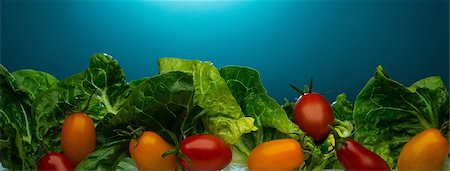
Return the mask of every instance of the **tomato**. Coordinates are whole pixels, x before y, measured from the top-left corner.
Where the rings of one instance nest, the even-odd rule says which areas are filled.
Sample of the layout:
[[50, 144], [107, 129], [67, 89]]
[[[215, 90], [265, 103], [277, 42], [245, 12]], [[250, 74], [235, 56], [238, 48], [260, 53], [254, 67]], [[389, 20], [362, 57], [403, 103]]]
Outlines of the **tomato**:
[[63, 125], [61, 133], [61, 142], [63, 154], [69, 159], [74, 166], [81, 162], [83, 158], [95, 150], [96, 144], [96, 133], [94, 125], [92, 120], [89, 116], [84, 113], [73, 113], [66, 119]]
[[449, 148], [449, 143], [447, 139], [441, 134], [439, 130], [434, 128], [430, 128], [416, 135], [409, 140], [403, 147], [400, 153], [397, 163], [397, 170], [441, 170], [444, 164], [448, 154]]
[[296, 168], [300, 167], [304, 160], [304, 155], [300, 143], [293, 139], [285, 138], [287, 139], [280, 139], [268, 141], [260, 144], [253, 149], [249, 155], [247, 163], [249, 170], [293, 170]]
[[221, 139], [215, 136], [208, 134], [200, 134], [198, 135], [190, 136], [185, 139], [181, 141], [181, 147], [180, 149], [183, 154], [190, 159], [191, 163], [186, 162], [185, 160], [181, 159], [181, 163], [182, 167], [188, 170], [220, 170], [226, 167], [230, 163], [232, 158], [232, 154], [230, 146]]
[[369, 150], [357, 142], [351, 139], [345, 138], [345, 144], [336, 143], [338, 147], [336, 150], [336, 154], [338, 159], [345, 170], [375, 170], [382, 171], [384, 170], [389, 171], [391, 170], [387, 163], [379, 156], [375, 153]]
[[294, 110], [293, 120], [299, 127], [303, 131], [314, 139], [314, 141], [319, 142], [323, 141], [328, 135], [330, 132], [328, 125], [332, 126], [334, 122], [334, 118], [333, 111], [330, 104], [328, 102], [324, 97], [317, 93], [312, 92], [310, 93], [305, 93], [300, 96], [295, 105]]
[[49, 153], [40, 159], [38, 165], [38, 170], [41, 171], [47, 170], [62, 171], [69, 171], [74, 170], [74, 168], [70, 161], [66, 158], [63, 154], [55, 152], [49, 152]]
[[169, 155], [163, 158], [162, 155], [166, 152], [172, 148], [161, 136], [156, 133], [152, 131], [144, 131], [142, 135], [137, 139], [132, 139], [129, 144], [129, 150], [130, 154], [136, 165], [139, 170], [175, 170], [176, 163], [176, 159], [175, 155]]

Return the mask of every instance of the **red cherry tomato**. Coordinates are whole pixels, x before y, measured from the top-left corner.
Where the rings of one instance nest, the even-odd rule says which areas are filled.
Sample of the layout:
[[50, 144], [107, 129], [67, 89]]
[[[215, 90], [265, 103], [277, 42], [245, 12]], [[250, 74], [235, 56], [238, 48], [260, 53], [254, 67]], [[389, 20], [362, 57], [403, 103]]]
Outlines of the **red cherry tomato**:
[[346, 145], [341, 143], [341, 147], [336, 150], [336, 154], [338, 159], [345, 170], [368, 170], [387, 171], [391, 170], [387, 163], [379, 156], [375, 153], [369, 150], [357, 142], [349, 138], [345, 138]]
[[94, 125], [92, 120], [89, 116], [84, 113], [74, 113], [69, 116], [65, 121], [62, 128], [61, 135], [61, 141], [62, 149], [64, 154], [71, 162], [75, 166], [86, 156], [90, 153], [94, 151], [96, 146], [96, 133]]
[[41, 171], [45, 171], [43, 170], [49, 171], [47, 170], [58, 171], [69, 171], [74, 170], [74, 168], [70, 161], [66, 158], [63, 154], [55, 152], [51, 152], [49, 153], [39, 160], [38, 166], [38, 170]]
[[299, 127], [303, 131], [314, 139], [314, 141], [319, 142], [323, 140], [327, 137], [330, 132], [328, 125], [332, 126], [334, 122], [334, 118], [333, 111], [330, 104], [328, 102], [324, 97], [317, 93], [311, 92], [313, 93], [305, 93], [301, 95], [296, 103], [294, 110], [293, 120]]
[[190, 159], [191, 163], [186, 162], [184, 159], [181, 159], [181, 163], [182, 167], [188, 170], [220, 170], [226, 167], [231, 161], [232, 157], [232, 153], [229, 145], [227, 144], [221, 139], [215, 136], [208, 134], [201, 134], [188, 137], [181, 142], [181, 152], [185, 155]]

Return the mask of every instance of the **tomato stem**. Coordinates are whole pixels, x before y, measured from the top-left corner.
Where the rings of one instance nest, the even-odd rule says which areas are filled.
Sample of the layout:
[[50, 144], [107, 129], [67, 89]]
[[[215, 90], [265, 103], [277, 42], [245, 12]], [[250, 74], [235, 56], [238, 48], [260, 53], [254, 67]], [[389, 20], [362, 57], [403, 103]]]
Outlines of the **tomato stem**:
[[306, 85], [304, 86], [304, 90], [302, 90], [294, 85], [293, 84], [289, 84], [290, 86], [291, 87], [297, 92], [301, 95], [305, 94], [306, 93], [312, 93], [313, 87], [313, 78], [311, 77], [309, 85], [310, 86]]
[[331, 132], [333, 135], [335, 141], [335, 145], [334, 147], [336, 151], [340, 151], [342, 146], [343, 145], [347, 146], [347, 144], [343, 138], [339, 136], [339, 135], [335, 129], [330, 125], [327, 126], [330, 128]]
[[305, 93], [300, 89], [292, 84], [289, 84], [295, 91], [302, 95], [303, 94]]

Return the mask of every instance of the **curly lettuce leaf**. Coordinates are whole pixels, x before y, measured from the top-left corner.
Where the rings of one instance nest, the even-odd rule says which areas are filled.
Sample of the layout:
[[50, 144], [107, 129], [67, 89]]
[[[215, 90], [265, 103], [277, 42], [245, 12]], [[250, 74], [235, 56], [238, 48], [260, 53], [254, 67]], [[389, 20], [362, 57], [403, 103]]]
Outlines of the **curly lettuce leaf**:
[[296, 138], [298, 136], [294, 133], [303, 134], [296, 124], [291, 121], [282, 107], [272, 98], [267, 95], [267, 93], [260, 80], [259, 73], [255, 70], [247, 67], [233, 66], [228, 66], [220, 69], [220, 73], [232, 91], [233, 95], [239, 103], [244, 111], [245, 115], [256, 119], [255, 125], [261, 130], [263, 127], [274, 128], [283, 133], [292, 135]]
[[346, 94], [342, 93], [337, 96], [335, 101], [331, 104], [333, 111], [333, 112], [335, 119], [339, 119], [340, 120], [353, 122], [353, 107], [354, 109], [353, 103], [347, 100], [347, 98]]
[[81, 111], [87, 105], [89, 97], [94, 93], [86, 111], [86, 112], [93, 120], [95, 125], [107, 114], [116, 114], [118, 113], [129, 94], [129, 86], [126, 82], [124, 73], [117, 61], [107, 54], [94, 54], [91, 59], [89, 67], [85, 70], [79, 73], [64, 79], [59, 82], [54, 86], [40, 95], [36, 97], [32, 107], [33, 119], [33, 123], [36, 123], [35, 132], [38, 140], [45, 147], [52, 151], [61, 151], [60, 141], [60, 130], [63, 122], [68, 115], [76, 111]]
[[437, 76], [433, 76], [422, 79], [418, 81], [409, 87], [404, 86], [398, 82], [390, 78], [380, 65], [374, 75], [368, 82], [358, 95], [355, 102], [353, 116], [358, 130], [355, 135], [356, 140], [385, 159], [391, 168], [395, 168], [397, 158], [402, 147], [411, 137], [428, 128], [439, 128], [441, 124], [448, 120], [449, 112], [449, 97], [447, 89], [441, 78]]
[[13, 77], [15, 78], [15, 82], [17, 83], [17, 89], [21, 91], [26, 92], [27, 96], [27, 98], [23, 100], [27, 105], [31, 106], [36, 97], [41, 93], [46, 91], [58, 83], [58, 79], [57, 79], [52, 75], [45, 72], [32, 70], [33, 69], [22, 69], [24, 70], [19, 70], [12, 72]]
[[30, 69], [22, 70], [18, 70], [10, 74], [7, 69], [2, 65], [0, 67], [1, 84], [0, 95], [0, 130], [1, 154], [2, 152], [1, 161], [6, 168], [13, 170], [26, 170], [36, 168], [36, 161], [39, 159], [40, 155], [36, 155], [43, 152], [36, 140], [36, 135], [32, 132], [36, 124], [32, 122], [31, 105], [36, 97], [40, 95], [43, 92], [54, 86], [58, 81], [55, 77], [47, 73]]
[[186, 122], [191, 124], [190, 120], [186, 118], [188, 114], [192, 113], [193, 109], [192, 100], [194, 92], [192, 76], [182, 72], [170, 72], [148, 78], [133, 89], [122, 109], [117, 115], [109, 114], [101, 121], [97, 127], [98, 133], [97, 140], [104, 143], [108, 141], [108, 138], [118, 135], [113, 130], [118, 129], [127, 130], [128, 125], [136, 128], [142, 126], [147, 130], [159, 131], [163, 129], [167, 129], [177, 133], [181, 133], [181, 125], [185, 119]]
[[171, 138], [161, 130], [165, 129], [170, 131], [178, 136], [182, 134], [181, 131], [188, 127], [192, 127], [197, 123], [194, 117], [198, 116], [199, 110], [192, 105], [194, 92], [192, 75], [182, 72], [174, 71], [147, 78], [140, 81], [140, 83], [135, 85], [121, 110], [118, 114], [107, 114], [97, 126], [97, 140], [102, 147], [83, 160], [77, 168], [77, 170], [137, 170], [129, 155], [127, 146], [122, 143], [116, 144], [111, 144], [111, 142], [120, 142], [124, 140], [129, 143], [130, 136], [121, 135], [116, 132], [118, 130], [128, 130], [128, 127], [134, 128], [142, 127], [146, 130], [154, 131], [158, 133], [168, 142], [174, 144]]
[[244, 165], [251, 150], [259, 144], [271, 140], [290, 137], [298, 140], [304, 134], [298, 127], [298, 126], [291, 121], [283, 108], [272, 98], [267, 95], [267, 93], [260, 80], [259, 73], [255, 70], [251, 68], [238, 66], [227, 66], [220, 69], [220, 74], [226, 82], [236, 100], [240, 105], [244, 112], [245, 116], [250, 117], [255, 119], [255, 125], [258, 129], [258, 130], [243, 135], [233, 149], [235, 154], [242, 154], [233, 158], [233, 163], [237, 164]]
[[4, 66], [0, 64], [0, 83], [1, 87], [0, 92], [0, 135], [1, 145], [0, 151], [2, 155], [0, 156], [1, 162], [4, 167], [14, 170], [27, 169], [33, 169], [30, 165], [33, 161], [29, 160], [26, 155], [28, 151], [34, 151], [31, 149], [23, 149], [26, 147], [30, 148], [32, 139], [31, 126], [29, 122], [30, 118], [29, 109], [19, 96], [25, 96], [25, 95], [15, 91], [16, 83], [14, 78]]
[[[105, 171], [116, 170], [117, 167], [123, 167], [122, 165], [120, 166], [122, 160], [129, 156], [128, 151], [127, 153], [128, 145], [130, 139], [122, 139], [115, 141], [109, 142], [100, 147], [95, 151], [91, 153], [83, 159], [83, 161], [76, 166], [75, 170], [81, 170], [79, 171], [88, 170], [95, 170], [99, 171], [103, 170]], [[133, 167], [127, 167], [127, 169], [136, 170], [137, 169], [133, 162]]]
[[210, 62], [206, 62], [195, 60], [186, 60], [175, 58], [161, 58], [158, 60], [159, 70], [160, 73], [165, 73], [173, 71], [180, 71], [191, 74], [193, 77], [195, 90], [193, 104], [201, 107], [206, 111], [206, 115], [203, 119], [204, 124], [211, 133], [221, 138], [226, 142], [230, 144], [235, 144], [241, 136], [242, 134], [257, 130], [253, 125], [253, 118], [245, 118], [244, 114], [238, 103], [237, 103], [225, 81], [221, 76], [218, 70]]

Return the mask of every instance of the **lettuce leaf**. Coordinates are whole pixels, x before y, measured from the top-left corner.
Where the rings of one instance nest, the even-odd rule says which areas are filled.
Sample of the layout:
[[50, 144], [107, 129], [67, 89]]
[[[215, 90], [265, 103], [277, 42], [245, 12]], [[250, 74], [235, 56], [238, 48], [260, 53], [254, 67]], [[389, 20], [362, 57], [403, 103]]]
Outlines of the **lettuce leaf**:
[[256, 119], [255, 125], [256, 125], [262, 134], [263, 131], [263, 127], [273, 128], [282, 133], [291, 135], [298, 138], [298, 134], [302, 135], [303, 133], [296, 124], [291, 121], [284, 110], [273, 98], [269, 97], [260, 80], [259, 74], [256, 70], [246, 67], [232, 66], [228, 66], [221, 69], [220, 72], [221, 76], [225, 79], [227, 84], [232, 91], [233, 95], [239, 103], [244, 111], [245, 115]]
[[348, 100], [346, 94], [342, 93], [337, 96], [335, 101], [331, 104], [333, 111], [333, 112], [335, 119], [338, 119], [344, 121], [349, 121], [353, 123], [353, 110], [354, 108], [353, 103]]
[[358, 95], [355, 102], [353, 114], [354, 120], [358, 130], [355, 135], [356, 140], [385, 159], [391, 168], [395, 168], [397, 158], [402, 147], [411, 137], [428, 128], [439, 128], [444, 122], [448, 120], [449, 112], [449, 96], [447, 88], [441, 78], [437, 76], [433, 76], [422, 79], [407, 87], [392, 79], [388, 75], [380, 65], [374, 75], [368, 82]]
[[[189, 124], [191, 120], [185, 118], [193, 111], [192, 98], [194, 93], [192, 76], [182, 72], [168, 72], [170, 73], [161, 74], [147, 79], [135, 87], [132, 91], [123, 108], [117, 115], [109, 114], [101, 121], [97, 127], [98, 136], [97, 140], [104, 143], [109, 141], [108, 138], [118, 135], [113, 130], [118, 129], [127, 130], [128, 125], [134, 128], [142, 126], [147, 130], [160, 131], [163, 129], [171, 130], [175, 133], [181, 133], [181, 124], [185, 119]], [[117, 137], [120, 139], [124, 137]]]
[[319, 170], [324, 168], [327, 164], [323, 164], [327, 159], [320, 150], [320, 148], [315, 146], [313, 140], [303, 132], [289, 118], [293, 113], [287, 114], [286, 111], [293, 111], [293, 105], [284, 105], [284, 108], [277, 103], [273, 98], [269, 97], [261, 82], [259, 74], [256, 70], [248, 67], [234, 66], [227, 66], [220, 69], [220, 74], [225, 80], [233, 95], [243, 110], [245, 115], [255, 119], [255, 125], [259, 130], [252, 132], [243, 135], [233, 147], [233, 165], [246, 165], [247, 158], [253, 148], [264, 142], [276, 139], [287, 138], [293, 138], [300, 141], [304, 150], [312, 153], [305, 153], [305, 157], [307, 164], [315, 162], [317, 163], [306, 170], [312, 170], [315, 168]]
[[157, 132], [168, 142], [174, 144], [168, 135], [161, 131], [164, 129], [172, 131], [175, 135], [180, 135], [183, 128], [192, 126], [196, 123], [193, 118], [198, 114], [196, 109], [192, 104], [194, 92], [192, 76], [189, 74], [175, 71], [162, 74], [140, 80], [140, 83], [134, 85], [128, 98], [118, 114], [107, 114], [97, 126], [97, 141], [103, 146], [85, 158], [76, 169], [79, 170], [138, 170], [129, 156], [128, 147], [128, 143], [131, 137], [124, 135], [119, 135], [115, 130], [127, 130], [130, 125], [133, 128], [143, 127], [145, 130], [149, 130]]
[[41, 93], [46, 91], [50, 88], [54, 86], [58, 81], [54, 76], [45, 72], [32, 70], [33, 69], [22, 69], [24, 70], [19, 70], [12, 72], [13, 77], [15, 78], [15, 82], [17, 83], [17, 89], [21, 91], [26, 92], [27, 96], [27, 98], [23, 100], [27, 105], [31, 106], [36, 97]]
[[225, 81], [221, 76], [218, 70], [210, 62], [206, 62], [195, 60], [186, 60], [175, 58], [161, 58], [158, 60], [159, 70], [160, 73], [165, 73], [175, 71], [180, 71], [193, 75], [194, 84], [194, 90], [193, 104], [202, 107], [206, 112], [206, 116], [202, 119], [207, 130], [209, 130], [212, 134], [221, 138], [226, 142], [230, 144], [234, 144], [238, 141], [242, 134], [257, 130], [253, 125], [254, 119], [250, 117], [245, 117], [239, 105], [231, 93]]
[[[101, 170], [108, 171], [115, 170], [119, 165], [122, 160], [130, 156], [127, 152], [128, 144], [130, 140], [125, 138], [120, 140], [108, 142], [84, 158], [83, 161], [76, 166], [75, 170], [95, 170], [99, 171]], [[136, 166], [133, 163], [133, 166], [131, 170], [137, 170]], [[130, 167], [127, 168], [130, 169]]]
[[36, 136], [33, 131], [36, 124], [32, 122], [31, 105], [36, 96], [39, 96], [41, 93], [54, 86], [58, 81], [55, 77], [47, 73], [33, 70], [17, 70], [11, 74], [3, 65], [0, 65], [0, 82], [1, 86], [0, 91], [0, 142], [1, 162], [4, 167], [13, 170], [27, 170], [36, 168], [36, 162], [44, 151], [40, 147], [36, 140]]
[[76, 111], [82, 111], [87, 104], [90, 96], [94, 94], [89, 104], [86, 113], [93, 119], [95, 126], [107, 114], [116, 114], [118, 113], [129, 94], [129, 87], [125, 80], [125, 76], [123, 71], [117, 61], [107, 54], [94, 54], [91, 59], [89, 67], [85, 70], [79, 73], [64, 79], [59, 82], [54, 86], [40, 95], [34, 100], [32, 108], [34, 123], [37, 124], [35, 128], [37, 139], [41, 142], [43, 146], [47, 148], [51, 151], [61, 152], [60, 139], [60, 132], [63, 122], [68, 115]]

